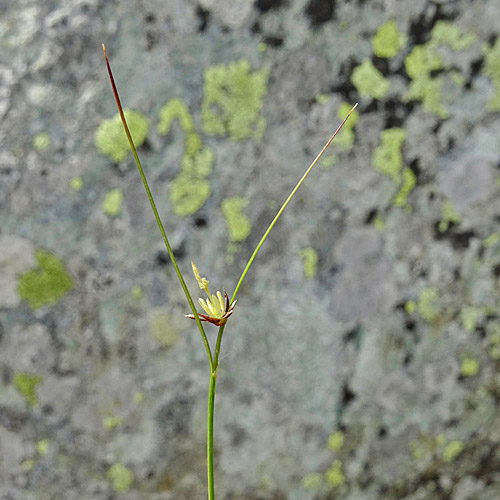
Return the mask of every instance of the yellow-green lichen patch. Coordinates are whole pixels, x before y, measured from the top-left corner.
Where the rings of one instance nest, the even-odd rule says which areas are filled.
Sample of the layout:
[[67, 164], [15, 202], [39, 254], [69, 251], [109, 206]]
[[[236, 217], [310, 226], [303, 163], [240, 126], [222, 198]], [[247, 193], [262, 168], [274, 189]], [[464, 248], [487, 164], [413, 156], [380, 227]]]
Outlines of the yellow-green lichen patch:
[[110, 216], [114, 217], [120, 214], [122, 205], [123, 195], [122, 191], [117, 188], [109, 191], [106, 195], [102, 203], [102, 208], [105, 213]]
[[476, 42], [478, 38], [476, 34], [472, 33], [462, 33], [455, 23], [447, 21], [438, 21], [433, 28], [431, 34], [431, 42], [436, 45], [446, 45], [457, 51], [464, 51]]
[[22, 299], [27, 300], [33, 309], [37, 309], [45, 305], [50, 305], [56, 303], [68, 292], [73, 288], [73, 282], [62, 261], [53, 254], [43, 250], [38, 250], [36, 253], [37, 267], [23, 274], [20, 278], [18, 285], [18, 292]]
[[486, 248], [495, 247], [500, 243], [500, 234], [495, 232], [496, 233], [493, 233], [483, 240], [483, 243]]
[[40, 456], [44, 456], [48, 453], [50, 445], [50, 440], [46, 438], [38, 441], [37, 440], [36, 446], [36, 450], [39, 455]]
[[175, 98], [167, 102], [160, 112], [160, 122], [158, 129], [160, 134], [165, 135], [169, 132], [173, 121], [178, 120], [185, 134], [184, 145], [185, 149], [181, 162], [181, 169], [170, 185], [170, 200], [175, 214], [179, 216], [192, 215], [201, 208], [211, 192], [210, 184], [207, 179], [212, 170], [214, 159], [214, 155], [211, 149], [203, 146], [201, 138], [194, 130], [194, 123], [188, 108], [181, 99]]
[[337, 459], [332, 464], [325, 474], [324, 478], [329, 487], [333, 489], [343, 485], [345, 482], [345, 478], [342, 469], [342, 462]]
[[488, 353], [491, 359], [495, 360], [495, 361], [500, 359], [500, 328], [497, 327], [488, 337], [489, 345], [489, 349]]
[[419, 313], [424, 320], [428, 322], [433, 322], [437, 320], [440, 315], [439, 298], [439, 294], [437, 289], [432, 287], [422, 289], [419, 295], [417, 303], [417, 309]]
[[406, 137], [406, 131], [401, 128], [393, 128], [384, 130], [381, 134], [381, 144], [375, 149], [372, 161], [377, 171], [392, 178], [393, 181], [396, 185], [400, 183], [401, 170], [403, 166], [403, 160], [401, 150], [402, 145]]
[[386, 225], [385, 221], [382, 216], [378, 215], [374, 218], [373, 223], [374, 227], [380, 232], [383, 232], [385, 229]]
[[185, 132], [192, 132], [194, 129], [194, 125], [192, 117], [186, 104], [180, 98], [174, 98], [167, 102], [160, 111], [159, 116], [160, 122], [157, 129], [160, 135], [165, 135], [169, 132], [172, 122], [177, 119], [179, 120], [181, 126]]
[[43, 132], [34, 136], [33, 141], [33, 145], [34, 149], [40, 152], [47, 150], [50, 147], [51, 143], [51, 138], [49, 134]]
[[432, 460], [439, 459], [446, 463], [454, 461], [466, 447], [463, 442], [459, 440], [454, 440], [448, 441], [444, 434], [439, 434], [435, 436], [423, 435], [419, 439], [410, 441], [408, 447], [413, 459], [424, 462], [428, 462]]
[[409, 212], [411, 211], [411, 207], [407, 204], [407, 199], [409, 195], [415, 186], [417, 179], [413, 171], [409, 168], [404, 168], [402, 174], [402, 185], [399, 191], [395, 196], [393, 202], [394, 206], [403, 207]]
[[465, 329], [471, 333], [475, 331], [478, 320], [482, 317], [485, 312], [483, 308], [472, 306], [466, 306], [461, 310], [460, 317], [463, 325]]
[[241, 197], [232, 197], [223, 201], [221, 206], [223, 214], [225, 218], [229, 233], [229, 237], [232, 242], [238, 243], [244, 241], [250, 233], [251, 229], [251, 224], [249, 219], [243, 212], [244, 208], [248, 205], [248, 199]]
[[209, 147], [205, 147], [191, 155], [186, 153], [181, 160], [181, 174], [190, 176], [194, 178], [205, 178], [211, 173], [214, 161], [214, 153]]
[[[452, 68], [446, 67], [438, 52], [439, 46], [447, 46], [456, 51], [464, 50], [471, 46], [477, 39], [476, 35], [472, 33], [462, 34], [456, 25], [450, 22], [438, 21], [432, 31], [430, 41], [424, 44], [415, 47], [405, 60], [406, 71], [412, 80], [405, 98], [407, 100], [420, 100], [425, 110], [441, 118], [446, 118], [451, 114], [443, 102], [450, 99], [450, 85], [456, 89], [463, 87], [464, 77], [455, 71], [435, 77], [431, 75], [433, 71]], [[445, 95], [443, 90], [444, 86], [447, 90]]]
[[304, 273], [306, 277], [310, 279], [315, 277], [317, 270], [318, 256], [317, 252], [314, 248], [310, 247], [305, 247], [300, 252], [300, 256], [302, 260], [303, 264]]
[[122, 417], [115, 415], [108, 415], [103, 418], [103, 426], [106, 430], [110, 431], [120, 427], [123, 425], [123, 421]]
[[329, 436], [327, 443], [328, 448], [334, 451], [339, 451], [343, 446], [345, 437], [343, 432], [341, 431], [336, 431]]
[[228, 135], [234, 140], [241, 140], [249, 138], [260, 138], [265, 128], [265, 121], [261, 114], [263, 99], [267, 92], [268, 71], [264, 69], [252, 72], [248, 60], [240, 60], [226, 65], [220, 65], [207, 68], [204, 75], [204, 97], [202, 105], [202, 116], [203, 130], [209, 135]]
[[351, 81], [356, 88], [361, 97], [371, 97], [375, 99], [381, 99], [386, 96], [390, 88], [390, 83], [373, 64], [370, 59], [365, 59], [362, 63], [353, 70]]
[[392, 20], [390, 20], [381, 25], [372, 39], [373, 52], [377, 57], [386, 58], [390, 58], [396, 55], [399, 51], [399, 50], [405, 46], [408, 37], [403, 33], [399, 31], [396, 22]]
[[72, 189], [75, 191], [80, 191], [83, 187], [83, 181], [81, 177], [76, 177], [72, 179], [71, 178], [70, 185], [71, 189]]
[[408, 76], [413, 79], [417, 79], [429, 76], [431, 72], [442, 68], [443, 64], [441, 57], [435, 53], [433, 46], [429, 44], [423, 44], [415, 47], [405, 60], [405, 66]]
[[483, 53], [485, 61], [483, 72], [492, 82], [495, 87], [496, 91], [495, 95], [488, 104], [489, 110], [494, 111], [500, 110], [500, 39], [499, 37], [493, 47], [485, 46], [483, 48]]
[[[318, 104], [324, 104], [330, 100], [331, 96], [330, 94], [319, 94], [315, 96], [315, 99]], [[344, 118], [344, 117], [345, 116], [341, 117]]]
[[479, 371], [479, 362], [475, 359], [471, 357], [464, 357], [462, 360], [460, 370], [460, 374], [465, 377], [472, 377], [476, 375]]
[[302, 486], [305, 490], [314, 492], [320, 489], [323, 483], [323, 476], [319, 473], [315, 472], [306, 475], [301, 482]]
[[414, 301], [411, 300], [406, 302], [404, 307], [406, 312], [411, 315], [412, 314], [417, 310], [417, 305], [415, 301]]
[[27, 403], [31, 406], [35, 406], [38, 402], [36, 393], [36, 389], [39, 384], [43, 381], [43, 377], [39, 375], [20, 372], [15, 375], [13, 381], [16, 388], [22, 396], [26, 399]]
[[119, 493], [124, 493], [129, 491], [134, 481], [134, 474], [128, 468], [121, 464], [118, 463], [111, 466], [108, 471], [107, 475], [112, 484], [114, 490]]
[[170, 193], [170, 198], [173, 208], [175, 214], [179, 216], [185, 216], [193, 214], [201, 208], [211, 192], [210, 183], [204, 179], [197, 179], [187, 175], [183, 175], [182, 172], [171, 182]]
[[[336, 146], [347, 152], [351, 150], [354, 144], [355, 139], [355, 135], [353, 129], [357, 122], [359, 118], [359, 113], [355, 109], [350, 116], [349, 120], [345, 123], [340, 134], [336, 138]], [[337, 115], [339, 119], [343, 120], [347, 115], [351, 109], [352, 106], [346, 102], [342, 102], [339, 108]]]
[[444, 462], [451, 462], [457, 458], [460, 453], [464, 450], [465, 446], [463, 442], [458, 440], [454, 440], [447, 444], [443, 450], [442, 457]]
[[157, 312], [152, 316], [150, 324], [151, 334], [154, 340], [163, 347], [169, 348], [175, 345], [178, 341], [179, 337], [179, 333], [176, 327], [173, 325], [169, 315], [164, 312]]
[[[95, 144], [99, 152], [109, 157], [113, 162], [118, 163], [124, 160], [130, 150], [129, 144], [119, 113], [111, 119], [103, 120], [96, 131], [95, 138]], [[124, 112], [128, 126], [136, 147], [141, 146], [146, 139], [149, 127], [149, 122], [143, 114], [126, 108]]]
[[320, 162], [321, 166], [325, 169], [330, 169], [338, 160], [338, 156], [335, 154], [330, 154], [326, 155], [323, 155], [320, 160]]
[[441, 210], [441, 219], [438, 225], [438, 230], [441, 232], [445, 232], [449, 228], [450, 224], [460, 224], [462, 219], [460, 215], [456, 210], [453, 204], [450, 200], [446, 200], [443, 204]]

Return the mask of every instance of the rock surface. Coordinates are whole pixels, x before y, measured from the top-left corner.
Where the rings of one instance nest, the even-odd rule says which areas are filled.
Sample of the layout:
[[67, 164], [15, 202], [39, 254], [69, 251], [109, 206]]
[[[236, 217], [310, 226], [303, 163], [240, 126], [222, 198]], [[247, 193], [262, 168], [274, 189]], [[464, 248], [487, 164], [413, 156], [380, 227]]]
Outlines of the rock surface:
[[[0, 35], [0, 500], [206, 499], [205, 432], [208, 371], [205, 350], [193, 323], [183, 317], [189, 310], [163, 245], [132, 157], [124, 147], [100, 46], [105, 42], [124, 106], [133, 111], [131, 127], [141, 142], [139, 152], [177, 258], [193, 294], [199, 292], [189, 264], [193, 259], [214, 288], [232, 291], [249, 256], [286, 196], [354, 101], [360, 107], [302, 187], [267, 240], [238, 295], [238, 304], [225, 332], [218, 382], [215, 440], [217, 498], [230, 500], [419, 500], [497, 500], [500, 496], [500, 224], [500, 44], [498, 36], [499, 3], [493, 0], [413, 0], [357, 2], [321, 0], [151, 0], [112, 2], [98, 0], [2, 2]], [[216, 329], [208, 325], [209, 341], [215, 342]]]

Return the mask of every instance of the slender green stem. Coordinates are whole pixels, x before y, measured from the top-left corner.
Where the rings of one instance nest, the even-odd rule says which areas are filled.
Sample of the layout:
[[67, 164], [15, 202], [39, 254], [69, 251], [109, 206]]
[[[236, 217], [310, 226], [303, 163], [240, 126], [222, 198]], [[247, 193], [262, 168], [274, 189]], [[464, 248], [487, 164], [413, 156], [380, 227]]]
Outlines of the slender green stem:
[[122, 107], [109, 62], [104, 44], [102, 44], [104, 55], [111, 84], [118, 109], [123, 125], [126, 134], [145, 189], [165, 245], [173, 265], [190, 307], [192, 311], [201, 334], [206, 349], [211, 371], [213, 370], [213, 361], [210, 346], [192, 298], [175, 258], [174, 254], [168, 239], [157, 209], [136, 149], [128, 126], [125, 117]]
[[225, 328], [225, 324], [224, 324], [219, 327], [219, 329], [214, 353], [213, 362], [213, 370], [216, 371], [218, 370], [219, 362], [220, 351], [222, 336]]
[[214, 464], [213, 459], [213, 435], [214, 421], [215, 399], [215, 393], [217, 374], [217, 369], [211, 373], [210, 380], [208, 400], [207, 423], [207, 466], [208, 488], [208, 500], [215, 500]]
[[352, 108], [339, 126], [308, 168], [302, 177], [298, 182], [290, 194], [265, 232], [250, 258], [240, 277], [231, 299], [231, 304], [233, 303], [245, 277], [249, 269], [257, 255], [261, 247], [284, 210], [308, 175], [340, 130], [351, 114], [354, 111], [358, 104], [357, 102]]

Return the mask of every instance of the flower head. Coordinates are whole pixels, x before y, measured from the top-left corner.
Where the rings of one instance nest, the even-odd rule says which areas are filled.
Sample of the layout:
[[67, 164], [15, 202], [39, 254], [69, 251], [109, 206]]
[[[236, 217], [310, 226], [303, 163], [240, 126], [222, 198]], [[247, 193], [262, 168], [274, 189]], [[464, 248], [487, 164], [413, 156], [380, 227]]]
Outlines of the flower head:
[[[196, 265], [192, 261], [192, 267], [194, 275], [198, 283], [199, 287], [207, 293], [208, 297], [206, 300], [199, 298], [198, 300], [200, 305], [207, 314], [199, 314], [200, 320], [203, 321], [209, 322], [217, 326], [222, 326], [226, 322], [228, 317], [232, 314], [236, 301], [231, 304], [229, 302], [229, 298], [226, 292], [224, 290], [224, 298], [220, 290], [215, 294], [211, 294], [208, 287], [209, 283], [207, 279], [201, 277]], [[192, 319], [196, 319], [193, 313], [185, 316]]]

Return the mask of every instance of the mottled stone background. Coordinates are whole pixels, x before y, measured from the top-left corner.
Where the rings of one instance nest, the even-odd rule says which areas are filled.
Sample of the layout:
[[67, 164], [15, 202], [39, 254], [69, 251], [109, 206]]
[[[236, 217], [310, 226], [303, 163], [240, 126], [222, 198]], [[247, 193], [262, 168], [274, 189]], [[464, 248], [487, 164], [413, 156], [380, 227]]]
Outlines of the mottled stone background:
[[[192, 292], [199, 294], [189, 266], [193, 259], [214, 288], [232, 291], [246, 261], [279, 206], [352, 103], [360, 101], [358, 110], [291, 204], [265, 244], [238, 297], [238, 305], [226, 329], [218, 387], [215, 436], [217, 498], [230, 500], [498, 500], [500, 496], [500, 320], [499, 311], [500, 241], [500, 3], [496, 0], [123, 0], [0, 0], [0, 500], [203, 499], [205, 494], [205, 423], [208, 370], [204, 348], [194, 323], [182, 316], [189, 311], [162, 243], [131, 155], [124, 145], [100, 47], [105, 42], [157, 204]], [[211, 342], [216, 329], [208, 327]]]

